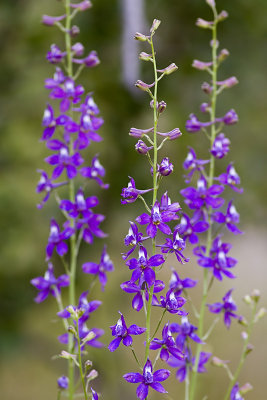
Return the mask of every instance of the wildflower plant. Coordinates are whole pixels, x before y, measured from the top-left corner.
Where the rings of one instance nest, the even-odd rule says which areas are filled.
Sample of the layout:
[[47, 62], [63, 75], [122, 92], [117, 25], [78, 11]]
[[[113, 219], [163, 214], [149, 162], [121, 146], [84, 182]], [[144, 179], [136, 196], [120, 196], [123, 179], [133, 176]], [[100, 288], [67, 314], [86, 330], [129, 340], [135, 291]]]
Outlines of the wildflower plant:
[[[45, 109], [42, 123], [43, 129], [41, 140], [52, 153], [44, 159], [50, 168], [38, 171], [41, 175], [37, 188], [37, 192], [45, 195], [38, 207], [42, 208], [53, 193], [64, 218], [62, 225], [53, 218], [50, 224], [50, 232], [46, 249], [46, 260], [48, 266], [44, 276], [32, 279], [31, 283], [38, 291], [35, 301], [39, 303], [43, 301], [50, 295], [55, 297], [59, 310], [57, 314], [63, 323], [64, 332], [58, 339], [65, 346], [60, 356], [68, 361], [68, 373], [58, 378], [58, 400], [64, 390], [69, 400], [73, 400], [82, 386], [84, 399], [98, 399], [98, 395], [94, 389], [90, 389], [91, 381], [99, 375], [92, 367], [92, 361], [84, 358], [90, 345], [97, 348], [104, 346], [98, 339], [104, 334], [103, 329], [88, 327], [88, 321], [92, 313], [101, 305], [101, 301], [87, 299], [95, 282], [99, 279], [103, 291], [107, 282], [107, 273], [113, 270], [113, 264], [104, 245], [99, 264], [91, 262], [84, 263], [81, 268], [84, 273], [93, 275], [89, 289], [81, 294], [78, 301], [76, 287], [77, 269], [79, 265], [79, 249], [83, 242], [92, 245], [95, 238], [106, 238], [106, 235], [99, 226], [105, 217], [93, 210], [100, 204], [97, 196], [93, 195], [90, 182], [90, 192], [87, 188], [89, 181], [105, 189], [109, 186], [102, 181], [106, 171], [99, 161], [98, 155], [94, 156], [90, 165], [88, 165], [86, 150], [94, 142], [100, 142], [102, 139], [98, 132], [104, 122], [91, 92], [86, 95], [84, 87], [76, 82], [83, 69], [97, 66], [100, 62], [97, 54], [94, 50], [84, 57], [84, 46], [75, 39], [80, 29], [73, 23], [74, 17], [92, 6], [89, 0], [78, 2], [63, 0], [64, 14], [57, 17], [44, 15], [42, 19], [43, 24], [49, 27], [57, 27], [63, 33], [65, 41], [64, 50], [53, 43], [47, 54], [47, 61], [56, 66], [53, 77], [45, 80], [45, 87], [49, 92], [50, 99]], [[64, 273], [56, 278], [52, 259], [60, 259]], [[61, 290], [66, 287], [68, 291], [66, 305], [64, 305]], [[75, 372], [76, 366], [79, 372], [79, 379]], [[61, 198], [61, 192], [64, 197], [67, 192], [68, 198]]]

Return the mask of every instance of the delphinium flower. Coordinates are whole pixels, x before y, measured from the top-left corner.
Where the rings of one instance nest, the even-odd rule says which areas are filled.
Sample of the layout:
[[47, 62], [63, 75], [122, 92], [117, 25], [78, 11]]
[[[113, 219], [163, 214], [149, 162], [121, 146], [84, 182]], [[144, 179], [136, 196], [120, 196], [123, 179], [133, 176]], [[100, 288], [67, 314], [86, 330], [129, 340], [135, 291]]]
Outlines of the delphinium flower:
[[[112, 335], [116, 337], [110, 342], [109, 349], [113, 351], [122, 343], [131, 350], [138, 365], [144, 373], [128, 373], [123, 376], [127, 382], [139, 384], [136, 391], [137, 397], [141, 400], [148, 399], [150, 387], [161, 393], [166, 393], [166, 389], [159, 383], [169, 378], [170, 371], [164, 369], [153, 372], [159, 358], [166, 362], [170, 355], [183, 359], [184, 357], [183, 350], [177, 346], [170, 330], [168, 321], [164, 322], [164, 316], [169, 316], [179, 320], [181, 316], [189, 315], [184, 306], [186, 301], [180, 294], [178, 287], [168, 288], [160, 278], [160, 271], [164, 268], [167, 257], [171, 254], [175, 254], [178, 265], [187, 262], [188, 258], [184, 255], [185, 247], [185, 242], [175, 227], [180, 218], [181, 208], [179, 202], [172, 202], [166, 189], [160, 193], [160, 184], [163, 184], [174, 171], [173, 161], [166, 155], [160, 159], [158, 153], [166, 142], [179, 138], [181, 133], [178, 127], [168, 132], [160, 132], [158, 128], [159, 118], [166, 108], [166, 102], [158, 100], [158, 84], [161, 79], [175, 71], [178, 67], [173, 63], [162, 69], [158, 69], [156, 62], [154, 46], [154, 36], [161, 21], [154, 19], [148, 36], [139, 33], [135, 34], [135, 39], [143, 41], [150, 46], [150, 54], [142, 52], [139, 59], [153, 63], [154, 81], [151, 85], [140, 80], [136, 81], [136, 87], [147, 93], [153, 113], [153, 126], [145, 129], [131, 128], [129, 134], [138, 140], [135, 146], [136, 152], [148, 159], [147, 177], [152, 178], [152, 184], [147, 188], [140, 188], [135, 177], [131, 177], [127, 187], [122, 188], [122, 205], [128, 205], [140, 199], [146, 210], [135, 218], [131, 218], [129, 230], [124, 240], [125, 245], [129, 248], [126, 252], [122, 253], [122, 257], [131, 273], [127, 281], [121, 283], [121, 288], [125, 293], [133, 294], [132, 305], [133, 309], [139, 312], [144, 309], [145, 317], [144, 328], [139, 328], [135, 324], [127, 328], [122, 315], [117, 324], [112, 326]], [[136, 351], [135, 346], [135, 340], [131, 339], [131, 334], [145, 334], [145, 347]], [[160, 315], [156, 317], [157, 325], [152, 335], [152, 311]], [[194, 286], [193, 281], [184, 282], [184, 287]], [[162, 338], [157, 334], [163, 322]], [[166, 286], [166, 295], [159, 296]], [[155, 356], [153, 368], [151, 359]]]
[[[95, 237], [100, 238], [107, 237], [99, 226], [105, 217], [92, 211], [100, 204], [98, 198], [92, 194], [94, 182], [104, 189], [108, 188], [108, 184], [104, 183], [105, 170], [96, 154], [90, 163], [86, 151], [89, 146], [103, 140], [98, 132], [104, 121], [100, 116], [100, 112], [91, 92], [87, 93], [85, 88], [76, 81], [83, 69], [94, 67], [100, 63], [97, 53], [93, 51], [84, 56], [84, 46], [75, 39], [80, 29], [72, 23], [77, 14], [93, 6], [89, 0], [78, 2], [64, 0], [62, 3], [64, 10], [62, 15], [55, 17], [44, 15], [42, 19], [43, 24], [50, 27], [57, 27], [64, 35], [64, 45], [52, 44], [46, 56], [47, 61], [55, 67], [53, 76], [45, 80], [45, 87], [49, 93], [49, 100], [46, 104], [42, 121], [43, 130], [41, 140], [46, 146], [50, 153], [45, 159], [48, 168], [37, 170], [41, 175], [36, 191], [45, 195], [38, 206], [41, 209], [54, 194], [65, 221], [52, 218], [46, 251], [47, 271], [44, 276], [32, 279], [31, 283], [38, 291], [35, 301], [39, 303], [46, 299], [50, 294], [55, 297], [59, 308], [58, 316], [62, 319], [64, 331], [58, 340], [67, 346], [60, 356], [68, 360], [68, 376], [63, 376], [58, 379], [59, 398], [62, 390], [68, 391], [68, 399], [73, 400], [82, 385], [84, 399], [92, 398], [97, 400], [98, 396], [92, 387], [88, 393], [89, 382], [97, 376], [97, 371], [90, 370], [92, 363], [88, 359], [85, 363], [82, 359], [85, 346], [102, 347], [103, 343], [98, 340], [104, 333], [103, 329], [87, 326], [90, 316], [102, 303], [97, 300], [88, 300], [91, 290], [82, 292], [76, 307], [76, 271], [79, 266], [78, 261], [79, 249], [82, 242], [92, 244]], [[114, 269], [105, 245], [99, 263], [87, 262], [80, 268], [86, 273], [92, 275], [90, 290], [98, 277], [103, 291], [107, 282], [107, 273]], [[61, 260], [64, 273], [56, 277], [52, 263], [53, 258]], [[61, 292], [64, 287], [68, 287], [67, 307], [63, 303]], [[91, 192], [87, 193], [84, 188], [90, 186], [80, 183], [84, 179], [92, 182]], [[77, 366], [80, 373], [80, 380], [76, 381], [75, 367]], [[60, 193], [69, 194], [65, 199]]]
[[[229, 128], [238, 122], [238, 115], [234, 109], [227, 110], [222, 116], [217, 116], [218, 95], [223, 91], [232, 87], [238, 83], [237, 79], [233, 76], [222, 80], [218, 79], [218, 70], [224, 60], [228, 57], [229, 53], [226, 49], [219, 50], [220, 43], [217, 39], [217, 25], [228, 17], [226, 10], [218, 13], [215, 0], [206, 0], [213, 14], [213, 18], [210, 22], [200, 18], [196, 21], [198, 27], [211, 31], [212, 39], [210, 43], [212, 59], [207, 61], [193, 60], [193, 67], [210, 75], [210, 81], [203, 83], [201, 87], [204, 93], [208, 96], [208, 100], [201, 104], [200, 110], [203, 115], [208, 117], [203, 122], [201, 117], [192, 113], [186, 123], [186, 130], [196, 138], [202, 133], [203, 139], [208, 138], [207, 153], [199, 156], [191, 146], [183, 166], [187, 173], [185, 180], [187, 187], [180, 191], [189, 210], [183, 213], [182, 217], [175, 228], [182, 240], [187, 241], [194, 246], [193, 253], [197, 258], [198, 265], [204, 268], [203, 275], [203, 289], [200, 307], [192, 306], [197, 322], [194, 327], [186, 316], [182, 317], [182, 324], [174, 323], [170, 325], [170, 330], [177, 333], [176, 342], [177, 346], [186, 353], [184, 360], [177, 360], [172, 357], [171, 362], [178, 368], [177, 377], [180, 381], [185, 380], [185, 399], [192, 400], [198, 399], [197, 388], [197, 380], [198, 372], [202, 372], [200, 366], [202, 359], [208, 360], [203, 351], [206, 342], [219, 318], [215, 318], [205, 334], [205, 313], [206, 309], [215, 314], [223, 313], [225, 326], [229, 329], [233, 318], [246, 325], [244, 321], [236, 312], [237, 308], [231, 297], [232, 289], [227, 292], [222, 301], [208, 304], [208, 295], [212, 286], [223, 280], [232, 279], [236, 277], [233, 270], [238, 261], [229, 255], [232, 245], [223, 241], [223, 227], [233, 234], [242, 234], [238, 227], [239, 215], [235, 206], [235, 199], [225, 201], [225, 194], [228, 188], [237, 193], [242, 193], [240, 186], [240, 178], [232, 162], [224, 161], [228, 156], [230, 149]], [[235, 386], [242, 366], [248, 353], [246, 349], [254, 322], [255, 310], [254, 305], [250, 328], [244, 333], [245, 341], [240, 363], [234, 375], [229, 371], [230, 383], [224, 400], [234, 399], [242, 398]], [[174, 291], [177, 286], [177, 293], [183, 293], [186, 298], [185, 286], [174, 271], [170, 286]], [[217, 175], [218, 164], [225, 172]], [[199, 246], [200, 237], [203, 233], [206, 237]], [[196, 341], [196, 345], [191, 347], [190, 340]], [[171, 242], [168, 237], [165, 247]]]

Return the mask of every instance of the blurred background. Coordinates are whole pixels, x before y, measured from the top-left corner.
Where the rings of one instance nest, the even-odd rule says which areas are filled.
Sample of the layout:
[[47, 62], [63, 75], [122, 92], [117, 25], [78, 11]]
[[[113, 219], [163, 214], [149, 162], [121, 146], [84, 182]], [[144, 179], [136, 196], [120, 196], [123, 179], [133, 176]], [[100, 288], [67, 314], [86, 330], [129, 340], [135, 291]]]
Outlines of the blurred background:
[[[56, 378], [64, 372], [65, 362], [50, 359], [62, 350], [55, 337], [62, 333], [61, 325], [56, 318], [54, 298], [48, 299], [40, 305], [34, 304], [35, 289], [28, 283], [33, 277], [43, 275], [45, 268], [44, 256], [51, 216], [60, 217], [53, 199], [39, 212], [35, 204], [41, 200], [34, 191], [39, 177], [35, 169], [45, 167], [43, 159], [47, 154], [46, 148], [39, 140], [42, 130], [41, 121], [48, 94], [43, 87], [44, 79], [53, 75], [53, 67], [46, 62], [45, 55], [52, 43], [62, 45], [62, 36], [55, 28], [46, 28], [40, 24], [42, 14], [59, 15], [61, 8], [61, 1], [11, 0], [0, 0], [0, 30], [1, 52], [0, 75], [0, 130], [0, 215], [2, 228], [0, 232], [0, 302], [1, 306], [0, 325], [0, 397], [4, 400], [56, 399]], [[110, 255], [117, 271], [111, 275], [104, 295], [97, 286], [91, 296], [104, 301], [103, 307], [92, 316], [92, 326], [103, 327], [107, 331], [103, 341], [108, 344], [111, 338], [108, 326], [114, 324], [118, 317], [117, 310], [125, 312], [128, 323], [144, 324], [143, 317], [129, 309], [131, 297], [121, 291], [119, 284], [130, 278], [119, 254], [124, 250], [123, 239], [128, 230], [128, 221], [133, 219], [141, 209], [141, 205], [120, 206], [120, 190], [127, 184], [129, 175], [134, 177], [140, 189], [150, 185], [149, 171], [145, 160], [134, 151], [135, 140], [128, 135], [130, 127], [147, 128], [151, 126], [152, 116], [146, 95], [133, 88], [137, 78], [152, 82], [151, 73], [147, 67], [136, 62], [139, 51], [149, 51], [144, 43], [139, 47], [132, 39], [133, 32], [143, 29], [146, 34], [154, 17], [163, 20], [155, 42], [160, 69], [174, 61], [179, 67], [178, 72], [163, 80], [160, 86], [160, 98], [169, 104], [160, 124], [163, 132], [179, 126], [184, 136], [165, 148], [175, 165], [175, 173], [164, 180], [162, 190], [168, 189], [173, 201], [181, 200], [179, 190], [183, 187], [182, 164], [187, 152], [187, 146], [194, 146], [202, 157], [206, 158], [206, 142], [203, 136], [186, 134], [184, 126], [189, 113], [194, 112], [200, 117], [199, 106], [206, 98], [199, 87], [208, 76], [190, 67], [194, 58], [208, 61], [210, 33], [195, 27], [196, 17], [211, 18], [210, 11], [204, 0], [128, 0], [101, 0], [94, 2], [93, 8], [76, 19], [82, 33], [78, 38], [88, 50], [96, 49], [101, 59], [100, 67], [82, 73], [81, 82], [92, 92], [106, 122], [100, 132], [104, 139], [103, 143], [91, 145], [89, 157], [97, 152], [107, 171], [106, 182], [110, 182], [110, 189], [104, 192], [92, 184], [91, 191], [101, 197], [98, 211], [108, 216], [102, 227], [109, 235], [107, 242]], [[266, 305], [266, 291], [267, 275], [266, 267], [267, 209], [266, 161], [267, 137], [267, 45], [267, 0], [217, 0], [218, 10], [225, 8], [231, 17], [219, 26], [219, 36], [222, 48], [226, 47], [232, 53], [220, 70], [220, 80], [235, 75], [239, 81], [239, 85], [221, 95], [218, 106], [218, 115], [223, 115], [231, 108], [236, 109], [240, 119], [239, 124], [225, 130], [232, 143], [231, 151], [217, 172], [222, 172], [229, 161], [234, 160], [245, 190], [242, 196], [229, 193], [229, 198], [235, 198], [238, 210], [242, 217], [241, 228], [246, 235], [227, 239], [234, 243], [232, 253], [239, 261], [236, 271], [238, 278], [233, 282], [225, 279], [222, 285], [215, 284], [212, 301], [218, 301], [228, 288], [235, 287], [235, 299], [242, 314], [248, 311], [240, 298], [256, 287], [262, 291], [262, 305]], [[114, 355], [104, 350], [90, 351], [89, 356], [101, 375], [94, 385], [106, 399], [113, 400], [120, 398], [135, 399], [135, 385], [126, 384], [120, 377], [127, 372], [136, 370], [132, 355], [120, 348]], [[261, 400], [267, 399], [265, 387], [267, 358], [267, 324], [263, 320], [255, 329], [252, 340], [255, 346], [239, 379], [240, 385], [249, 381], [256, 389], [245, 398]], [[230, 361], [234, 369], [241, 349], [240, 327], [235, 324], [229, 333], [220, 323], [212, 336], [212, 346], [206, 348], [220, 358]], [[209, 365], [209, 374], [203, 376], [199, 400], [205, 395], [205, 389], [209, 385], [210, 399], [215, 399], [228, 383], [225, 373]], [[79, 263], [98, 260], [104, 243], [97, 239], [95, 247], [83, 245]], [[190, 276], [201, 280], [201, 273], [192, 260], [189, 265], [178, 268], [182, 277]], [[183, 384], [175, 384], [174, 373], [170, 390], [171, 398], [183, 397]], [[80, 290], [87, 290], [88, 284], [79, 272], [78, 279]], [[192, 297], [197, 301], [200, 295], [196, 289]], [[154, 392], [151, 398], [160, 399], [161, 395]], [[56, 264], [58, 274], [62, 272]]]

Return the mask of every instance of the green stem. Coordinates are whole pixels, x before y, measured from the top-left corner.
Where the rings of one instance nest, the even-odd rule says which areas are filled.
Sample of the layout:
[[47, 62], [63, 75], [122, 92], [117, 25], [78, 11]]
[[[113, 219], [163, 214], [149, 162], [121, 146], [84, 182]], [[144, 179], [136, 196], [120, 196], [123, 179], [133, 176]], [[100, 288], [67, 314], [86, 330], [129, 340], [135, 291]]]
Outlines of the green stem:
[[236, 383], [240, 373], [243, 367], [247, 354], [247, 349], [250, 339], [255, 321], [255, 317], [257, 306], [257, 302], [255, 302], [253, 308], [251, 319], [247, 330], [247, 337], [244, 342], [240, 360], [235, 373], [228, 387], [224, 400], [228, 400], [230, 397], [231, 392], [233, 387]]
[[86, 386], [84, 378], [84, 375], [82, 367], [82, 363], [81, 348], [80, 337], [79, 328], [79, 324], [78, 319], [77, 317], [76, 324], [78, 328], [77, 336], [78, 350], [79, 368], [81, 378], [84, 394], [84, 399], [87, 400], [88, 398], [87, 393]]
[[142, 370], [142, 367], [137, 356], [133, 347], [131, 346], [130, 345], [131, 350], [136, 361], [140, 369]]
[[[217, 13], [215, 9], [213, 9], [214, 15], [214, 24], [212, 28], [212, 59], [213, 63], [212, 74], [212, 80], [213, 90], [211, 100], [211, 111], [210, 115], [211, 121], [214, 121], [216, 116], [217, 87], [217, 22], [216, 24], [217, 17]], [[207, 268], [205, 269], [203, 275], [203, 292], [198, 324], [198, 333], [200, 338], [204, 337], [203, 336], [204, 330], [204, 320], [207, 298], [210, 287], [208, 283], [209, 276]], [[196, 390], [198, 373], [197, 371], [201, 352], [202, 348], [202, 344], [198, 343], [196, 351], [195, 364], [192, 372], [192, 376], [189, 400], [194, 400]], [[212, 243], [212, 221], [209, 214], [209, 229], [207, 233], [206, 252], [207, 257], [209, 254]], [[213, 183], [215, 168], [215, 159], [211, 154], [210, 161], [210, 166], [208, 180], [208, 187], [211, 187]], [[210, 143], [212, 148], [212, 146], [216, 136], [216, 129], [213, 123], [211, 126], [211, 132]]]
[[152, 336], [151, 340], [154, 338], [160, 326], [164, 316], [167, 310], [165, 309], [162, 314], [161, 319], [160, 319], [153, 335]]
[[[154, 88], [153, 103], [154, 128], [153, 133], [153, 148], [154, 152], [153, 167], [153, 199], [152, 203], [153, 207], [157, 198], [157, 188], [158, 190], [157, 181], [157, 127], [158, 123], [157, 102], [157, 93], [158, 81], [156, 61], [152, 34], [150, 42], [151, 46], [153, 63], [155, 84]], [[149, 349], [151, 341], [150, 335], [151, 317], [152, 300], [154, 292], [154, 285], [150, 287], [148, 305], [147, 303], [146, 324], [146, 341], [145, 358], [145, 362], [147, 361], [149, 353]], [[156, 242], [155, 237], [152, 241], [152, 255], [156, 255]]]

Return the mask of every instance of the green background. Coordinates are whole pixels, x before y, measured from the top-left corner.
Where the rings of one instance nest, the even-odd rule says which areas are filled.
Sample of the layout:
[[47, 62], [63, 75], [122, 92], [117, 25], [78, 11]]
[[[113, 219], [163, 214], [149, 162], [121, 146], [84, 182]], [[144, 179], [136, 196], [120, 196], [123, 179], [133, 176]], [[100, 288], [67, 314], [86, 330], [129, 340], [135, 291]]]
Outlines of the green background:
[[[0, 6], [0, 37], [1, 43], [0, 90], [0, 172], [1, 176], [0, 195], [1, 230], [0, 285], [1, 316], [0, 321], [0, 393], [3, 400], [55, 399], [56, 393], [56, 380], [65, 368], [64, 362], [50, 359], [61, 350], [55, 338], [63, 331], [55, 316], [55, 305], [52, 298], [38, 306], [33, 303], [35, 292], [28, 282], [34, 277], [43, 275], [45, 265], [44, 260], [50, 217], [59, 215], [54, 201], [50, 201], [42, 211], [36, 210], [36, 203], [40, 200], [34, 191], [39, 177], [35, 169], [45, 167], [43, 160], [47, 155], [46, 147], [38, 141], [42, 132], [41, 121], [48, 94], [43, 87], [44, 79], [52, 75], [53, 69], [44, 58], [51, 43], [62, 44], [62, 36], [55, 28], [46, 28], [40, 24], [41, 14], [56, 15], [60, 11], [61, 2], [28, 0], [2, 0]], [[226, 134], [230, 137], [232, 145], [227, 161], [234, 160], [245, 190], [244, 195], [237, 198], [237, 207], [242, 217], [242, 228], [247, 234], [234, 239], [235, 245], [233, 253], [240, 261], [237, 271], [239, 279], [234, 282], [224, 281], [224, 287], [217, 285], [212, 301], [217, 301], [229, 287], [235, 287], [237, 303], [243, 309], [241, 297], [256, 286], [264, 291], [266, 286], [266, 222], [267, 216], [266, 195], [267, 103], [266, 88], [267, 40], [267, 4], [265, 0], [226, 0], [217, 2], [219, 9], [225, 8], [231, 17], [219, 27], [220, 46], [228, 48], [232, 56], [222, 65], [220, 80], [235, 75], [239, 81], [239, 85], [221, 95], [218, 106], [218, 115], [222, 115], [231, 108], [235, 108], [240, 118], [238, 125], [227, 128]], [[97, 0], [92, 9], [76, 19], [82, 33], [78, 38], [88, 50], [96, 49], [101, 59], [100, 67], [83, 73], [81, 81], [88, 91], [93, 91], [105, 121], [101, 133], [105, 140], [100, 144], [93, 144], [89, 154], [99, 152], [101, 161], [107, 170], [106, 181], [110, 183], [110, 189], [104, 193], [92, 184], [91, 191], [101, 196], [99, 211], [108, 216], [102, 228], [110, 234], [107, 242], [116, 270], [110, 279], [104, 296], [96, 287], [93, 297], [103, 300], [103, 306], [92, 318], [92, 325], [105, 327], [107, 333], [104, 340], [107, 344], [110, 339], [109, 326], [117, 320], [117, 310], [127, 313], [127, 322], [143, 324], [143, 316], [128, 310], [129, 297], [120, 290], [119, 284], [130, 277], [121, 260], [120, 253], [124, 250], [123, 239], [128, 229], [128, 220], [133, 220], [141, 209], [138, 205], [120, 206], [120, 190], [128, 183], [128, 175], [135, 177], [138, 187], [144, 188], [151, 184], [146, 161], [134, 151], [134, 139], [128, 136], [129, 128], [133, 126], [143, 128], [151, 126], [152, 117], [146, 96], [136, 90], [135, 96], [123, 86], [121, 76], [121, 7], [118, 1]], [[166, 150], [175, 164], [175, 173], [163, 182], [163, 190], [168, 189], [173, 201], [181, 200], [179, 190], [183, 187], [182, 174], [182, 163], [189, 145], [197, 148], [202, 157], [206, 157], [206, 142], [203, 136], [186, 134], [184, 126], [189, 113], [194, 112], [200, 117], [199, 104], [206, 99], [200, 89], [201, 82], [209, 77], [191, 67], [193, 58], [209, 60], [209, 33], [194, 26], [197, 17], [210, 18], [210, 11], [203, 0], [146, 0], [147, 26], [155, 17], [163, 21], [156, 42], [159, 66], [164, 67], [174, 61], [179, 67], [178, 72], [163, 80], [160, 86], [160, 97], [169, 104], [162, 120], [162, 130], [169, 130], [179, 126], [184, 135], [172, 145], [167, 145]], [[101, 375], [95, 385], [106, 399], [135, 398], [135, 387], [122, 382], [121, 375], [136, 368], [130, 353], [121, 349], [112, 355], [106, 349], [89, 353]], [[257, 347], [248, 360], [240, 383], [251, 382], [256, 389], [246, 399], [265, 400], [264, 379], [266, 375], [266, 322], [257, 326], [253, 339]], [[221, 358], [237, 361], [241, 344], [239, 326], [229, 332], [220, 324], [213, 337], [215, 346], [208, 348]], [[210, 386], [210, 399], [215, 399], [228, 382], [223, 372], [209, 366], [210, 374], [203, 376], [202, 389]], [[94, 248], [83, 245], [80, 262], [98, 260], [103, 243], [96, 241]], [[181, 275], [200, 277], [200, 271], [191, 263], [182, 270]], [[183, 384], [173, 382], [170, 396], [177, 399], [183, 391]], [[79, 273], [78, 282], [81, 290], [85, 290], [88, 285]], [[152, 80], [146, 67], [139, 78]], [[144, 44], [139, 50], [149, 51]], [[199, 299], [199, 293], [195, 293], [194, 299]], [[155, 393], [155, 400], [162, 396]], [[266, 304], [266, 293], [263, 300]]]

